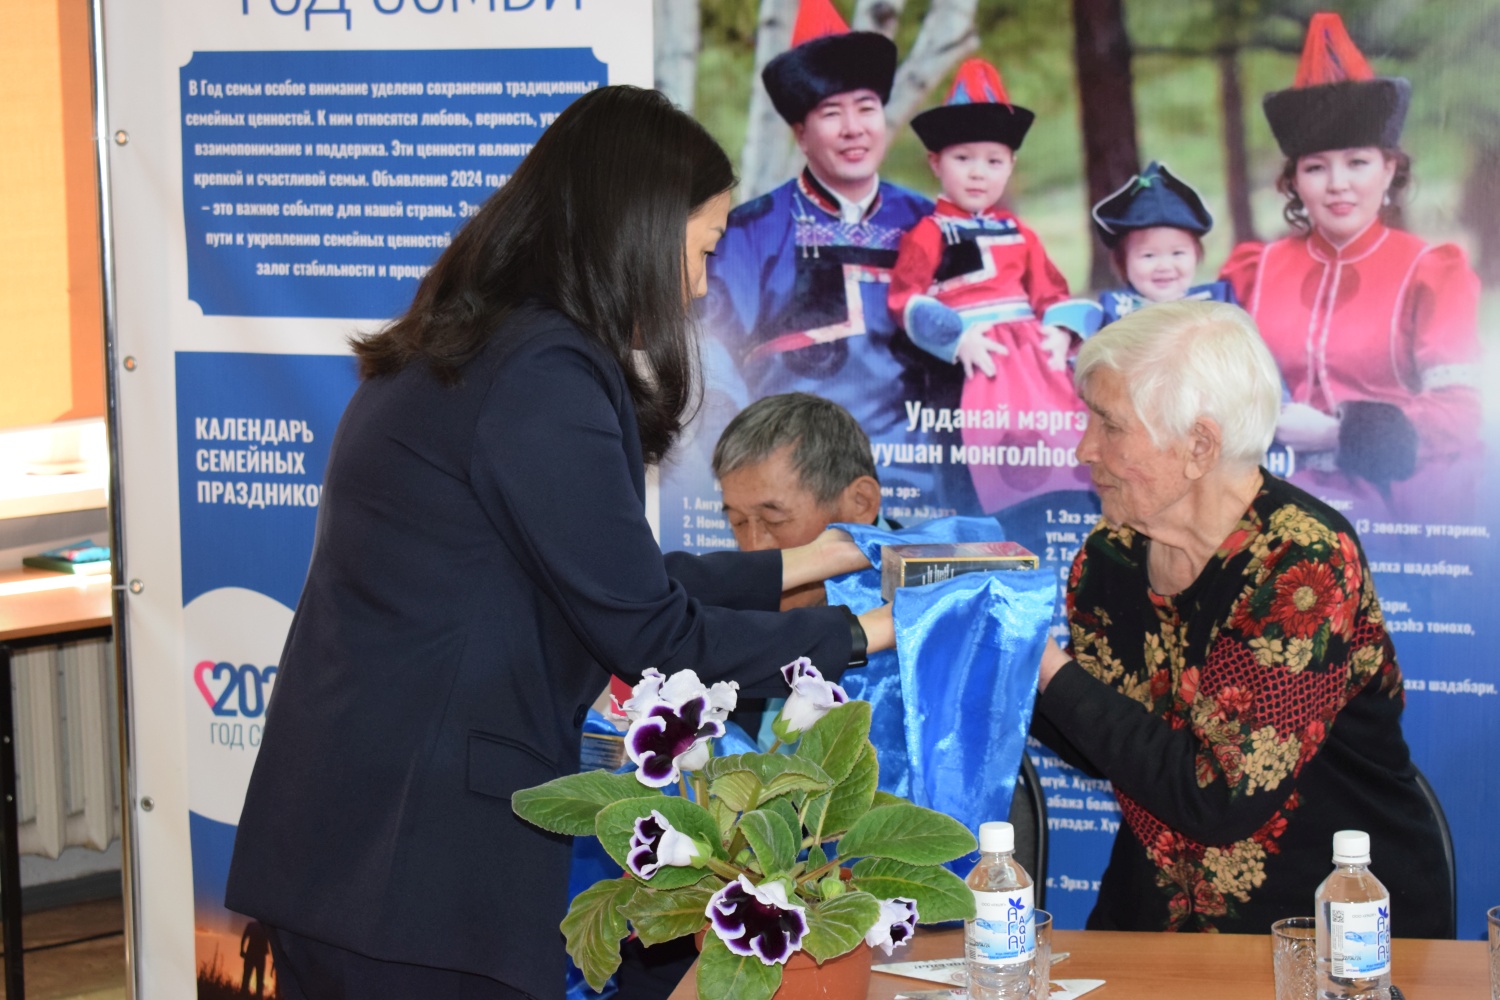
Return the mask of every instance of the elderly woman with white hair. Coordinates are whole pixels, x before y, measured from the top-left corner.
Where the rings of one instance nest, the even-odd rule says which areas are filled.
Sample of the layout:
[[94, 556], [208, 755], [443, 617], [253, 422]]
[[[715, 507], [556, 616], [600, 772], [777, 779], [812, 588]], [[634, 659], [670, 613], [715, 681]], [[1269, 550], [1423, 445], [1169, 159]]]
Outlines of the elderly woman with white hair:
[[1392, 894], [1394, 932], [1404, 937], [1449, 935], [1452, 906], [1439, 830], [1422, 793], [1401, 729], [1403, 683], [1361, 547], [1350, 524], [1337, 511], [1258, 466], [1278, 421], [1279, 373], [1248, 315], [1234, 306], [1200, 301], [1152, 305], [1109, 326], [1087, 342], [1078, 355], [1074, 380], [1092, 415], [1078, 451], [1101, 497], [1102, 517], [1075, 559], [1067, 587], [1070, 655], [1047, 643], [1032, 733], [1074, 765], [1111, 781], [1124, 816], [1088, 927], [1100, 929], [1265, 932], [1275, 919], [1310, 912], [1316, 887], [1330, 870], [1332, 834], [1347, 827], [1371, 833], [1375, 868]]

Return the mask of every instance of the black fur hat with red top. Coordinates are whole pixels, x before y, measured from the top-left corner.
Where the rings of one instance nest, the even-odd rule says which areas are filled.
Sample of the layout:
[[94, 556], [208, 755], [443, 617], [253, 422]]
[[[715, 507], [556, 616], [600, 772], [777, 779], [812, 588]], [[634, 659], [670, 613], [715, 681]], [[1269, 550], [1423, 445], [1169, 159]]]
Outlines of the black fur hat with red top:
[[1293, 158], [1329, 150], [1368, 147], [1393, 148], [1398, 146], [1410, 99], [1410, 83], [1403, 78], [1377, 77], [1348, 34], [1338, 13], [1323, 12], [1312, 16], [1293, 87], [1266, 95], [1262, 105], [1273, 133], [1284, 155]]
[[862, 89], [872, 90], [884, 104], [889, 100], [897, 62], [896, 44], [878, 32], [852, 31], [828, 0], [802, 0], [793, 32], [792, 48], [772, 59], [762, 71], [762, 78], [776, 110], [789, 124], [800, 124], [819, 103], [834, 95]]
[[1014, 151], [1019, 149], [1036, 116], [1032, 111], [1010, 103], [998, 71], [993, 65], [981, 59], [969, 59], [960, 66], [945, 104], [923, 112], [912, 119], [911, 126], [928, 150], [934, 153], [961, 143], [992, 141], [1004, 144]]

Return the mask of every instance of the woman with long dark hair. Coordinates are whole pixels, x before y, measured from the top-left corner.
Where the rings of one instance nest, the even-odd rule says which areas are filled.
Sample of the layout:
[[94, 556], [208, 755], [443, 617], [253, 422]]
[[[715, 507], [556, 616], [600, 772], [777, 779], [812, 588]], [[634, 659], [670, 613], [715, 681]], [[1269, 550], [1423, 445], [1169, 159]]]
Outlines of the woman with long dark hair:
[[563, 994], [565, 959], [559, 924], [565, 910], [569, 844], [514, 817], [510, 794], [578, 768], [581, 720], [611, 674], [635, 681], [645, 669], [694, 669], [704, 681], [737, 680], [745, 694], [780, 694], [779, 666], [803, 654], [832, 676], [892, 642], [888, 612], [857, 618], [840, 606], [777, 613], [781, 590], [865, 565], [853, 544], [833, 533], [799, 550], [663, 557], [643, 511], [646, 464], [666, 455], [695, 399], [697, 352], [691, 300], [705, 291], [705, 261], [724, 229], [733, 174], [725, 154], [698, 124], [655, 92], [612, 86], [581, 97], [550, 126], [510, 180], [464, 228], [424, 279], [408, 312], [381, 332], [354, 342], [363, 377], [332, 444], [311, 567], [281, 662], [277, 690], [237, 835], [226, 904], [268, 926], [282, 998], [554, 997]]
[[1292, 480], [1320, 496], [1353, 503], [1351, 517], [1473, 515], [1479, 463], [1478, 282], [1458, 245], [1433, 245], [1399, 228], [1403, 196], [1411, 178], [1411, 160], [1398, 145], [1411, 91], [1406, 79], [1376, 77], [1334, 13], [1314, 15], [1294, 87], [1267, 95], [1264, 110], [1287, 161], [1276, 187], [1287, 199], [1284, 214], [1294, 233], [1272, 243], [1237, 246], [1221, 273], [1255, 319], [1282, 372], [1288, 395], [1278, 423], [1277, 440], [1296, 455]]

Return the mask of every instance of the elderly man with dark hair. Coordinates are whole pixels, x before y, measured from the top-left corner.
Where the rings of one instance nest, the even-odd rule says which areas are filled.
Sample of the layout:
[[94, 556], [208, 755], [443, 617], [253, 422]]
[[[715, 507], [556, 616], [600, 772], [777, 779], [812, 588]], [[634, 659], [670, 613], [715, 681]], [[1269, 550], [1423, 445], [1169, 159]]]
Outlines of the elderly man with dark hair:
[[[767, 396], [749, 405], [731, 420], [717, 442], [711, 464], [720, 483], [725, 514], [741, 551], [792, 548], [812, 541], [832, 523], [859, 523], [898, 527], [880, 517], [881, 488], [877, 478], [869, 439], [851, 414], [839, 404], [809, 393], [795, 392]], [[742, 697], [730, 718], [754, 738], [760, 730], [767, 700]], [[783, 592], [782, 609], [824, 603], [822, 583]]]
[[830, 400], [800, 392], [769, 396], [752, 403], [729, 423], [716, 445], [712, 465], [722, 489], [724, 510], [741, 551], [792, 548], [814, 540], [831, 522], [878, 523], [881, 493], [867, 436], [847, 410]]

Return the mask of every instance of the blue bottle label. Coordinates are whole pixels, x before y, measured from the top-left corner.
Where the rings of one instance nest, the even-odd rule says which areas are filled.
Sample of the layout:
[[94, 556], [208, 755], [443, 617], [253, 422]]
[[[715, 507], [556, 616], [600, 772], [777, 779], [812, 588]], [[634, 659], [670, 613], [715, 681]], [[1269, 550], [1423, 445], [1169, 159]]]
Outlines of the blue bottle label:
[[1331, 956], [1331, 976], [1341, 979], [1370, 979], [1389, 974], [1391, 950], [1389, 898], [1374, 901], [1353, 903], [1329, 903], [1329, 937]]
[[1035, 916], [1033, 886], [999, 892], [975, 891], [976, 917], [970, 929], [971, 941], [980, 956], [987, 961], [1003, 964], [1018, 964], [1032, 961], [1035, 953]]

